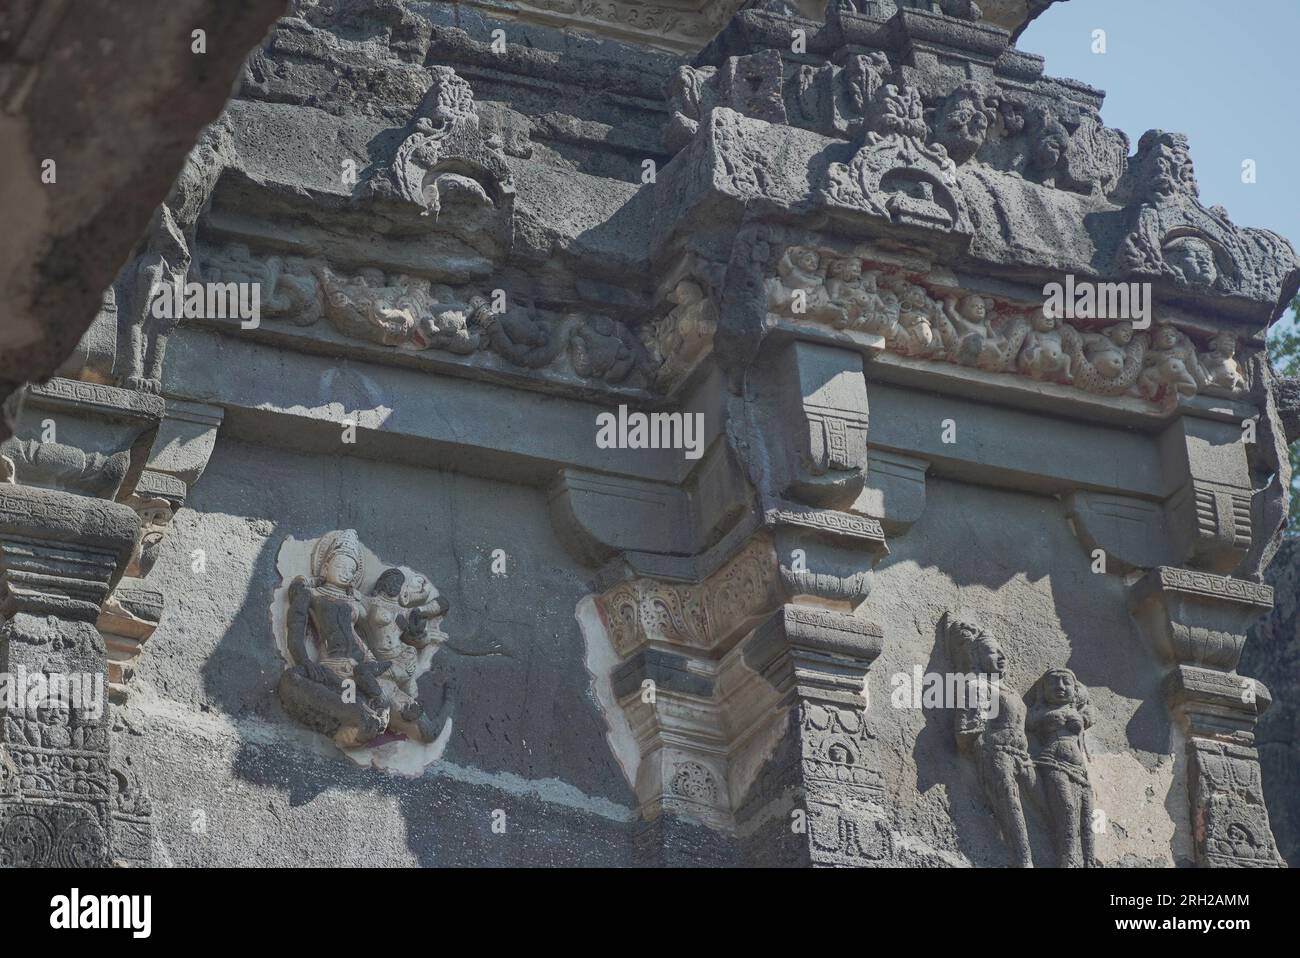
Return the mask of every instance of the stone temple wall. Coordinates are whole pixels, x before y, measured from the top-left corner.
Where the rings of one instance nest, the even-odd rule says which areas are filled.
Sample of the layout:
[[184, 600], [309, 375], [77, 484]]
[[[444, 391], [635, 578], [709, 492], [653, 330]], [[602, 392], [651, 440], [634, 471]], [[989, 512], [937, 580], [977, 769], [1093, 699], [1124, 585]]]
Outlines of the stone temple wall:
[[1200, 204], [1186, 138], [1155, 129], [1135, 144], [1101, 121], [1102, 91], [1049, 75], [1013, 38], [1049, 4], [839, 0], [830, 3], [612, 3], [299, 0], [247, 62], [236, 96], [200, 139], [78, 348], [48, 382], [29, 386], [2, 460], [0, 660], [9, 671], [102, 677], [109, 705], [0, 706], [0, 862], [6, 864], [1280, 866], [1254, 734], [1272, 694], [1238, 665], [1248, 627], [1275, 604], [1264, 579], [1286, 519], [1295, 389], [1269, 368], [1263, 337], [1300, 284], [1300, 261], [1286, 241]]

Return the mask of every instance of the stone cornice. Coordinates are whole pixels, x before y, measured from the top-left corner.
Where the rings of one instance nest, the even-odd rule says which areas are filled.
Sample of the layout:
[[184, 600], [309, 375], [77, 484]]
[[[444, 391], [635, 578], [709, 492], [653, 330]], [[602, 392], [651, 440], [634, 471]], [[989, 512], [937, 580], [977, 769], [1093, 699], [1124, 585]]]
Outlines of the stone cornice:
[[469, 4], [491, 13], [641, 44], [680, 53], [693, 53], [718, 33], [745, 0], [469, 0]]

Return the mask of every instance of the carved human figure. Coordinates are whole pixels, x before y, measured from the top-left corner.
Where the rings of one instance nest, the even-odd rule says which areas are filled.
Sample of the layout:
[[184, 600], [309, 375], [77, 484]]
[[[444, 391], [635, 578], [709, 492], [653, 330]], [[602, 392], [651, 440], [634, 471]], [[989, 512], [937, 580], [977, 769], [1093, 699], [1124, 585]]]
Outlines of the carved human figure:
[[1072, 361], [1063, 339], [1062, 323], [1055, 317], [1049, 316], [1043, 308], [1036, 308], [1029, 313], [1030, 329], [1017, 359], [1018, 369], [1036, 379], [1069, 382], [1072, 377]]
[[1052, 832], [1052, 842], [1059, 867], [1093, 867], [1095, 863], [1093, 820], [1093, 794], [1089, 780], [1086, 732], [1093, 722], [1088, 691], [1068, 668], [1048, 669], [1025, 697], [1029, 712], [1026, 726], [1034, 740], [1033, 760], [1044, 795]]
[[786, 250], [778, 264], [778, 277], [770, 278], [766, 285], [769, 308], [772, 312], [787, 316], [814, 319], [827, 313], [829, 298], [825, 284], [824, 266], [817, 251], [809, 247], [791, 246]]
[[693, 280], [683, 278], [669, 294], [669, 300], [675, 304], [671, 311], [659, 322], [641, 327], [646, 347], [656, 365], [655, 382], [659, 390], [669, 389], [692, 368], [695, 362], [710, 346], [717, 329], [717, 310], [701, 285]]
[[1084, 354], [1087, 360], [1103, 378], [1113, 380], [1119, 378], [1124, 369], [1125, 361], [1125, 349], [1132, 341], [1134, 334], [1132, 322], [1124, 321], [1106, 328], [1100, 333], [1083, 333], [1082, 338]]
[[1219, 273], [1213, 249], [1206, 241], [1195, 236], [1184, 236], [1169, 242], [1164, 248], [1163, 252], [1165, 263], [1174, 269], [1176, 273], [1190, 285], [1202, 288], [1209, 288], [1215, 285], [1219, 277]]
[[416, 681], [421, 671], [421, 652], [432, 644], [444, 642], [447, 637], [436, 625], [449, 609], [448, 603], [438, 595], [427, 577], [402, 567], [392, 567], [382, 572], [365, 601], [364, 632], [368, 647], [378, 662], [390, 664], [378, 677], [391, 709], [387, 729], [427, 743], [434, 741], [439, 730], [420, 702]]
[[389, 701], [379, 678], [393, 663], [377, 661], [356, 625], [366, 615], [366, 607], [357, 592], [365, 576], [360, 541], [353, 529], [328, 533], [317, 542], [311, 555], [311, 576], [297, 576], [289, 586], [286, 622], [287, 644], [294, 664], [281, 676], [279, 695], [287, 710], [306, 725], [332, 737], [341, 748], [365, 744], [385, 730], [390, 718]]
[[969, 622], [950, 620], [945, 625], [950, 656], [955, 669], [962, 675], [965, 695], [963, 706], [957, 709], [955, 734], [958, 749], [974, 758], [981, 788], [1011, 853], [1014, 867], [1033, 867], [1020, 789], [1034, 790], [1035, 777], [1025, 732], [1025, 704], [1006, 685], [1006, 659], [996, 639], [985, 630]]
[[1176, 401], [1178, 397], [1188, 398], [1195, 395], [1207, 381], [1193, 345], [1187, 337], [1171, 323], [1163, 323], [1157, 326], [1150, 349], [1145, 356], [1144, 367], [1138, 381], [1139, 390], [1144, 397], [1152, 401]]
[[[912, 329], [904, 329], [900, 324], [902, 305], [897, 293], [886, 285], [886, 279], [877, 271], [868, 271], [863, 278], [863, 288], [868, 297], [858, 325], [862, 330], [884, 336], [888, 345], [900, 352], [913, 349], [919, 354], [931, 351], [934, 345], [935, 337], [930, 321], [931, 310], [926, 308], [914, 309], [908, 321], [913, 321]], [[916, 329], [917, 324], [923, 325], [924, 329]], [[933, 305], [926, 296], [926, 304]]]
[[179, 304], [173, 303], [171, 309], [153, 309], [155, 298], [163, 293], [163, 287], [185, 282], [191, 263], [191, 257], [186, 237], [171, 207], [164, 203], [154, 213], [141, 249], [121, 272], [117, 282], [120, 368], [119, 383], [127, 388], [160, 392], [162, 369], [168, 338], [179, 322], [180, 314]]
[[859, 326], [865, 312], [871, 307], [874, 290], [874, 279], [870, 280], [871, 289], [869, 290], [863, 274], [863, 262], [858, 256], [833, 259], [828, 265], [825, 285], [829, 303], [828, 308], [832, 316], [832, 325], [839, 329], [855, 328]]
[[1246, 388], [1246, 383], [1235, 356], [1237, 345], [1237, 337], [1232, 332], [1224, 331], [1215, 335], [1210, 342], [1210, 352], [1201, 355], [1200, 360], [1209, 382], [1217, 386], [1236, 391]]
[[1098, 395], [1117, 396], [1135, 391], [1139, 376], [1142, 372], [1149, 341], [1146, 333], [1136, 333], [1131, 322], [1122, 321], [1097, 332], [1076, 330], [1067, 324], [1062, 327], [1062, 340], [1072, 359], [1073, 386]]
[[902, 282], [897, 297], [897, 324], [891, 334], [887, 333], [887, 343], [891, 349], [903, 355], [918, 357], [930, 356], [944, 347], [936, 328], [943, 321], [939, 306], [919, 284]]
[[959, 298], [952, 294], [944, 299], [944, 317], [946, 321], [941, 328], [946, 354], [950, 361], [991, 371], [1004, 371], [1013, 367], [1018, 352], [1029, 330], [1029, 325], [1020, 317], [1013, 318], [1003, 329], [995, 328], [991, 321], [994, 304], [990, 298], [976, 294], [968, 294]]

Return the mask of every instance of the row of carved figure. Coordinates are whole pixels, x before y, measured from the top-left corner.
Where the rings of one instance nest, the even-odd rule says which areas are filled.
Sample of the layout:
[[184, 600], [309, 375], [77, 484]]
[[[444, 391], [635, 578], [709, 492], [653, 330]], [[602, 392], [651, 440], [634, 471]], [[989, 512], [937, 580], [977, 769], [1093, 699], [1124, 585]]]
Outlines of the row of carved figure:
[[565, 355], [575, 375], [635, 389], [666, 381], [676, 371], [674, 359], [683, 352], [700, 351], [700, 341], [710, 339], [716, 324], [704, 294], [697, 284], [683, 280], [671, 295], [676, 307], [666, 321], [645, 327], [640, 333], [605, 315], [569, 314], [558, 320], [544, 318], [535, 310], [516, 304], [496, 308], [485, 296], [461, 293], [421, 277], [366, 268], [346, 276], [303, 257], [254, 257], [244, 245], [234, 244], [209, 261], [206, 278], [214, 282], [255, 282], [261, 284], [263, 313], [271, 320], [285, 319], [304, 327], [324, 318], [346, 337], [410, 351], [438, 350], [464, 356], [487, 350], [511, 363], [531, 369], [547, 368]]
[[570, 314], [556, 320], [500, 295], [496, 305], [482, 295], [462, 293], [425, 278], [367, 268], [346, 275], [302, 257], [253, 257], [245, 246], [231, 246], [209, 264], [207, 278], [214, 282], [261, 282], [263, 311], [271, 319], [288, 318], [297, 325], [311, 325], [322, 317], [346, 337], [411, 351], [439, 350], [463, 356], [489, 351], [512, 364], [531, 369], [547, 368], [564, 355], [576, 376], [635, 388], [650, 385], [656, 365], [639, 335], [612, 317]]
[[768, 310], [776, 317], [883, 336], [887, 350], [904, 356], [944, 361], [987, 371], [1020, 373], [1038, 380], [1068, 384], [1102, 396], [1137, 395], [1155, 402], [1171, 402], [1194, 395], [1207, 385], [1238, 391], [1247, 385], [1235, 356], [1238, 340], [1230, 331], [1214, 335], [1207, 352], [1199, 352], [1189, 337], [1170, 323], [1156, 323], [1151, 333], [1135, 331], [1132, 321], [1123, 321], [1098, 329], [1079, 329], [1053, 316], [1042, 306], [1012, 305], [973, 293], [940, 295], [896, 272], [865, 268], [861, 257], [829, 257], [810, 247], [794, 246], [786, 250], [767, 286]]
[[958, 620], [944, 620], [950, 658], [969, 683], [964, 707], [957, 712], [956, 739], [959, 750], [974, 759], [981, 788], [1018, 868], [1033, 866], [1022, 796], [1027, 795], [1042, 806], [1050, 824], [1051, 842], [1059, 867], [1091, 867], [1095, 866], [1093, 807], [1093, 794], [1089, 778], [1086, 730], [1093, 724], [1088, 691], [1068, 668], [1049, 669], [1022, 699], [1005, 684], [1007, 661], [995, 637], [976, 625]]

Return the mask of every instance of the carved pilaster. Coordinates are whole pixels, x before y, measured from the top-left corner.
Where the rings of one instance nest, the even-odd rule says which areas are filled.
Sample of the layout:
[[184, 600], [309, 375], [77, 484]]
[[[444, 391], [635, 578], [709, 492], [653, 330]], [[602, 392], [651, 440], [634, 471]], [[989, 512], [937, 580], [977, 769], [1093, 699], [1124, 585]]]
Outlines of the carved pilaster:
[[1187, 779], [1196, 862], [1205, 867], [1282, 867], [1263, 802], [1258, 754], [1253, 745], [1256, 722], [1271, 700], [1262, 683], [1235, 673], [1250, 624], [1274, 604], [1271, 586], [1185, 569], [1159, 566], [1135, 585], [1130, 605], [1133, 615], [1161, 658], [1174, 666], [1164, 681], [1165, 698], [1176, 723], [1186, 739]]
[[[93, 867], [107, 863], [110, 848], [112, 792], [105, 679], [107, 666], [104, 643], [94, 624], [102, 604], [126, 565], [137, 533], [137, 518], [126, 506], [58, 491], [13, 487], [0, 492], [0, 612], [0, 667], [11, 694], [0, 702], [0, 865]], [[68, 689], [68, 695], [54, 695], [55, 688]], [[36, 694], [42, 684], [51, 698]]]
[[876, 733], [872, 730], [865, 688], [868, 670], [884, 646], [881, 628], [848, 613], [788, 604], [782, 607], [756, 633], [746, 649], [746, 661], [777, 690], [784, 713], [785, 739], [757, 778], [737, 816], [751, 859], [770, 864], [797, 865], [862, 866], [887, 861], [891, 856], [891, 833], [881, 805], [883, 790]]

